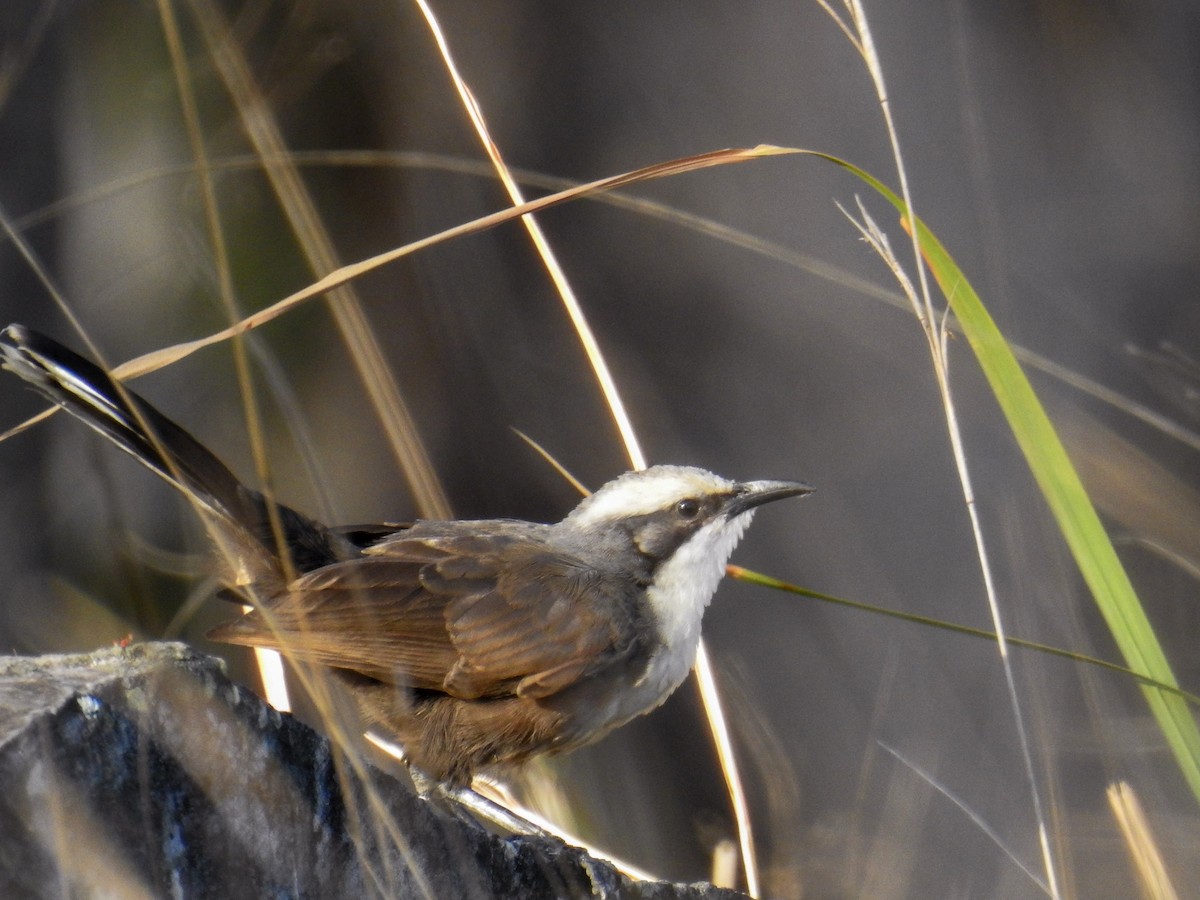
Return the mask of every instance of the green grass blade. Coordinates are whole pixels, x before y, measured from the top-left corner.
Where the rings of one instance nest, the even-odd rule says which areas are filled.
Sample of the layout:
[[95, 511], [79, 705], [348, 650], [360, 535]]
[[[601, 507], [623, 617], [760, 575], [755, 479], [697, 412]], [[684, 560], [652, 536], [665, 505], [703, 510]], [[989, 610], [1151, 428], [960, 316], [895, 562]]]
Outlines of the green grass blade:
[[[736, 580], [823, 602], [915, 624], [928, 628], [935, 628], [974, 638], [996, 642], [997, 634], [991, 631], [931, 617], [915, 614], [815, 591], [771, 576], [736, 565], [726, 565], [727, 575]], [[1007, 635], [1005, 639], [1009, 645], [1108, 670], [1177, 695], [1187, 703], [1200, 708], [1200, 697], [1171, 685], [1155, 681], [1128, 668], [1096, 657], [1033, 641]]]
[[[893, 204], [908, 224], [915, 224], [922, 253], [970, 344], [1078, 566], [1129, 668], [1149, 679], [1176, 688], [1178, 684], [1126, 572], [1058, 436], [1013, 353], [977, 294], [935, 235], [918, 219], [912, 220], [902, 199], [871, 175], [835, 157], [823, 157], [853, 172]], [[1143, 692], [1189, 786], [1200, 802], [1200, 728], [1181, 695], [1143, 684]]]

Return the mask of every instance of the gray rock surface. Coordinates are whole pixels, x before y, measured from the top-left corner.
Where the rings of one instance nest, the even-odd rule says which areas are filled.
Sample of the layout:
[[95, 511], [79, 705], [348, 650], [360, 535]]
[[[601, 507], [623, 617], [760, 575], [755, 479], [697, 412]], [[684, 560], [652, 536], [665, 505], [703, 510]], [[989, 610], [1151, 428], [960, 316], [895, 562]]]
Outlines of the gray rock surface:
[[157, 643], [98, 651], [89, 655], [0, 658], [0, 897], [442, 898], [499, 897], [736, 897], [709, 887], [632, 882], [578, 850], [553, 841], [497, 837], [435, 809], [394, 778], [367, 766], [356, 775], [325, 738], [226, 679], [219, 662], [179, 644]]

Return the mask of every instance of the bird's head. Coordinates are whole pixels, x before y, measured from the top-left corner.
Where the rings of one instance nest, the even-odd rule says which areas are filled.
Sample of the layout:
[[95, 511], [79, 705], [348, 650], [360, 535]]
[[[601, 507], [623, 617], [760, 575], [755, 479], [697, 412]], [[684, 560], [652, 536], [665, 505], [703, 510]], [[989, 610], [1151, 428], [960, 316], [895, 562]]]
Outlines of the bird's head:
[[661, 575], [688, 580], [694, 588], [685, 592], [698, 596], [701, 610], [712, 596], [729, 557], [758, 506], [771, 501], [811, 493], [812, 487], [801, 482], [771, 480], [735, 482], [699, 468], [661, 465], [627, 473], [611, 481], [582, 501], [561, 524], [582, 538], [592, 534], [598, 542], [609, 543], [617, 536], [634, 550], [656, 583]]
[[725, 571], [725, 565], [758, 506], [771, 501], [811, 493], [812, 487], [801, 482], [772, 480], [735, 482], [695, 467], [657, 466], [627, 473], [610, 482], [582, 501], [557, 527], [570, 539], [607, 557], [610, 566], [636, 574], [642, 582], [657, 627], [657, 641], [679, 660], [679, 678], [693, 662], [702, 616]]

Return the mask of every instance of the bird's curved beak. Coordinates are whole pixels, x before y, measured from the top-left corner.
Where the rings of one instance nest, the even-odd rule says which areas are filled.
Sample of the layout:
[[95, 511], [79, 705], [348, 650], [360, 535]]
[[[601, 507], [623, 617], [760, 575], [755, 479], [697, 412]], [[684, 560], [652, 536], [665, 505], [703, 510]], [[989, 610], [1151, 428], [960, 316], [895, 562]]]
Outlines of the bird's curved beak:
[[815, 488], [803, 482], [778, 480], [760, 480], [740, 483], [725, 508], [726, 517], [731, 518], [766, 503], [794, 496], [802, 496], [813, 492]]

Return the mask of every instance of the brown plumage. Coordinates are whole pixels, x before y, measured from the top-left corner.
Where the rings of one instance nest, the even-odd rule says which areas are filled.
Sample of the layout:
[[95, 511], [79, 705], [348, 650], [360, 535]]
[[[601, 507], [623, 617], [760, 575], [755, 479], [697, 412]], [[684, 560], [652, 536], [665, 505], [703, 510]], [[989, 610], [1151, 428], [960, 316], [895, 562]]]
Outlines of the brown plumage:
[[[428, 774], [447, 781], [466, 781], [475, 770], [577, 745], [562, 706], [582, 681], [593, 692], [606, 673], [653, 649], [637, 639], [639, 610], [627, 575], [602, 571], [550, 544], [548, 526], [506, 521], [485, 539], [448, 530], [443, 523], [420, 522], [366, 547], [360, 556], [319, 567], [298, 577], [283, 594], [267, 599], [262, 608], [211, 631], [210, 638], [231, 643], [287, 650], [301, 660], [334, 668], [343, 683], [353, 687], [363, 716], [395, 733], [413, 762]], [[610, 603], [579, 603], [580, 596], [606, 592]]]

